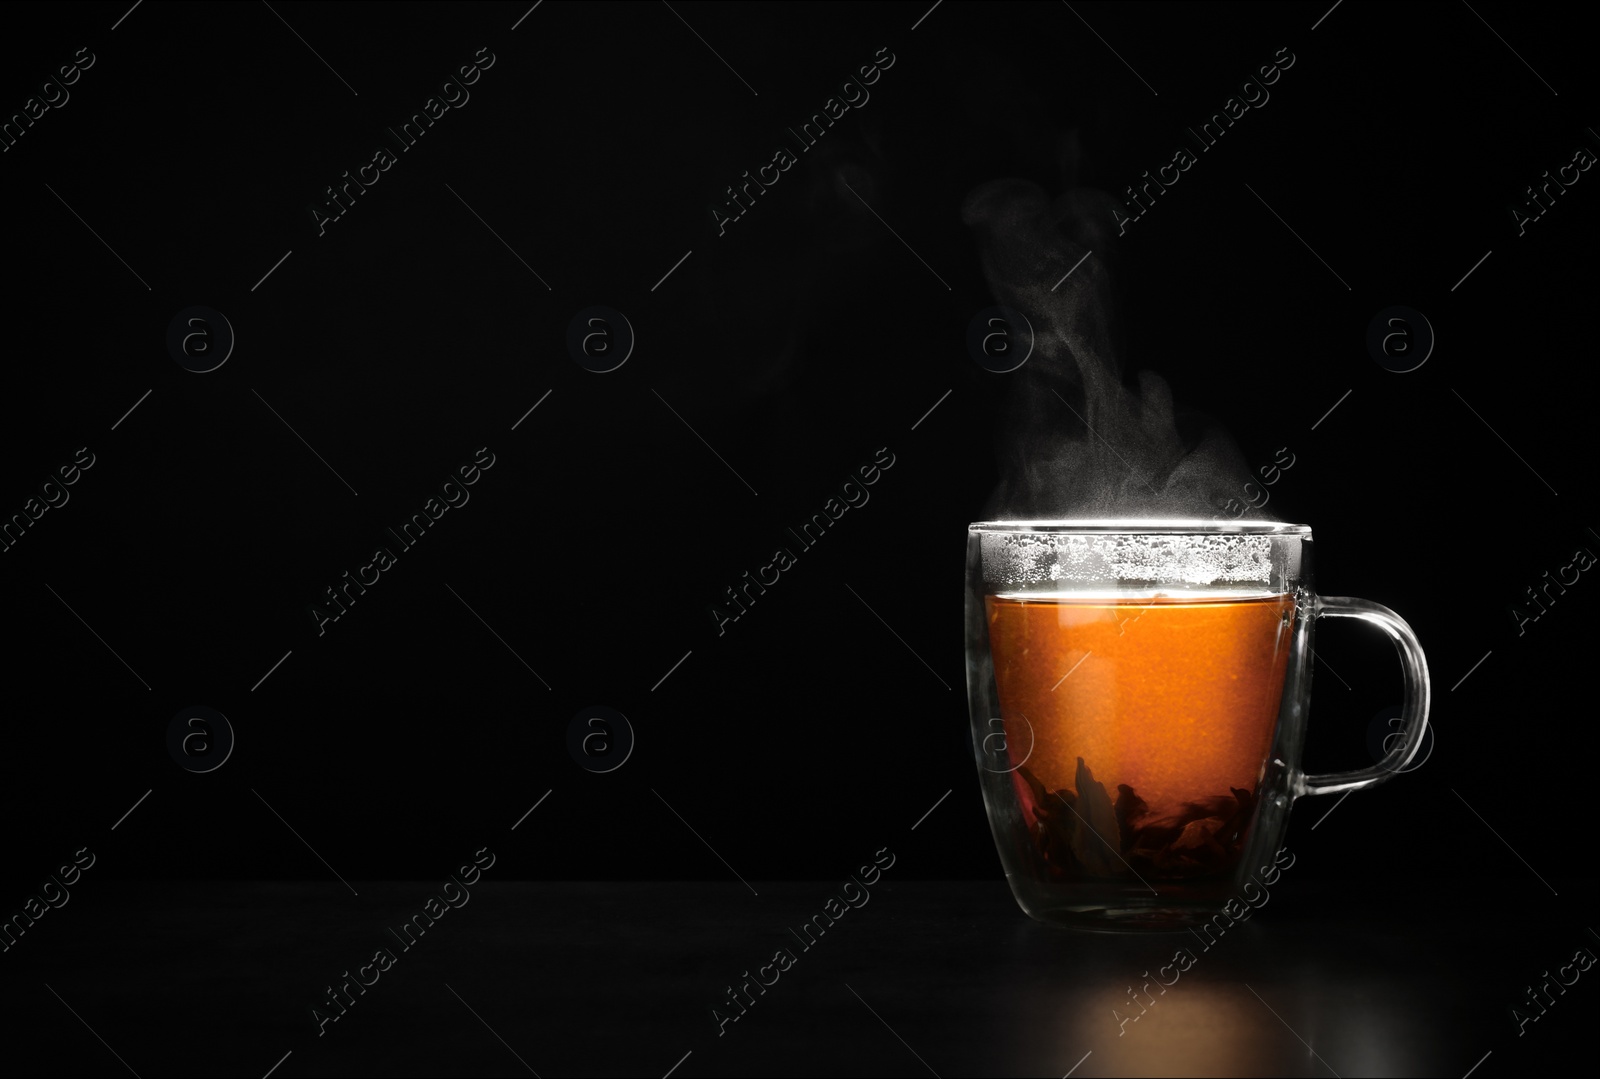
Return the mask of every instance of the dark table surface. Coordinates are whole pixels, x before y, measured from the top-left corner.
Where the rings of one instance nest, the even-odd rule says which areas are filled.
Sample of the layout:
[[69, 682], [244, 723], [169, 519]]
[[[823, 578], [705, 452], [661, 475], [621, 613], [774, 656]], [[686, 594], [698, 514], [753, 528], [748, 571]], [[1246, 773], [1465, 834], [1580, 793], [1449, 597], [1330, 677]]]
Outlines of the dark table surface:
[[[6, 1035], [0, 1070], [9, 1074], [265, 1075], [429, 1075], [746, 1075], [1424, 1075], [1595, 1074], [1599, 971], [1565, 967], [1569, 986], [1520, 1030], [1513, 1008], [1534, 1016], [1524, 989], [1560, 972], [1580, 948], [1600, 949], [1589, 926], [1527, 911], [1525, 888], [1342, 886], [1286, 879], [1259, 913], [1205, 947], [1192, 934], [1085, 934], [1038, 925], [1021, 914], [1002, 881], [894, 881], [889, 874], [807, 951], [791, 933], [836, 892], [828, 882], [530, 883], [479, 881], [466, 905], [445, 915], [406, 952], [390, 933], [436, 892], [431, 882], [351, 882], [261, 883], [82, 881], [67, 905], [44, 916], [1, 960]], [[319, 1029], [311, 1009], [385, 946], [396, 958], [338, 1019]], [[757, 975], [781, 947], [795, 958], [737, 1019], [719, 1028], [729, 986]], [[1148, 973], [1154, 1004], [1129, 1001]], [[1187, 972], [1168, 965], [1183, 947], [1193, 955]]]

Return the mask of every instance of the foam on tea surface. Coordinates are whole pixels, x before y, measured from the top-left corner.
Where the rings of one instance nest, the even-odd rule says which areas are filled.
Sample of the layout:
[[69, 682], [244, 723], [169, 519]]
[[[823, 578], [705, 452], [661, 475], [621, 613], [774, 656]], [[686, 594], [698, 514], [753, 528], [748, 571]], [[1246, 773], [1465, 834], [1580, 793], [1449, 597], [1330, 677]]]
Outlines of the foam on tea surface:
[[1019, 532], [986, 532], [980, 535], [986, 584], [993, 588], [1058, 582], [1087, 584], [1124, 581], [1167, 582], [1192, 586], [1247, 582], [1266, 587], [1274, 578], [1274, 536], [1239, 534], [1062, 534]]

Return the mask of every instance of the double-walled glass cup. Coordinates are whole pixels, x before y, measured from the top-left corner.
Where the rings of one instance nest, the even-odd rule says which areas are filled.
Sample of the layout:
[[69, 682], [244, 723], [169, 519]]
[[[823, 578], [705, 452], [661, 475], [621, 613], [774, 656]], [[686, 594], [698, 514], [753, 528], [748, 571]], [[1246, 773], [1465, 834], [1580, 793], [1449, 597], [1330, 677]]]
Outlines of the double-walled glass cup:
[[[968, 534], [966, 621], [967, 679], [976, 758], [991, 828], [1013, 893], [1024, 911], [1038, 920], [1087, 928], [1165, 928], [1199, 923], [1238, 904], [1242, 910], [1286, 862], [1279, 845], [1295, 798], [1369, 788], [1406, 767], [1421, 746], [1429, 707], [1429, 679], [1422, 650], [1411, 628], [1393, 611], [1365, 600], [1315, 595], [1311, 583], [1312, 532], [1309, 526], [1258, 522], [1152, 521], [1031, 521], [973, 523]], [[1402, 730], [1382, 760], [1367, 769], [1311, 776], [1299, 768], [1309, 706], [1313, 626], [1322, 617], [1356, 618], [1379, 628], [1396, 644], [1404, 675]]]

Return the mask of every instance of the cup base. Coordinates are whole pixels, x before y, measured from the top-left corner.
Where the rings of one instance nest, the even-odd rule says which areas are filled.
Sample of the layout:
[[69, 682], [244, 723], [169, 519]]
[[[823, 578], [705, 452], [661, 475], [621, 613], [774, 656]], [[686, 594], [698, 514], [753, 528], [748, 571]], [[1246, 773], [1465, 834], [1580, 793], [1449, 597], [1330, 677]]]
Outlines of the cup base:
[[1052, 927], [1095, 933], [1183, 933], [1194, 925], [1204, 925], [1217, 913], [1216, 909], [1183, 908], [1179, 906], [1145, 906], [1141, 909], [1130, 906], [1082, 906], [1082, 908], [1056, 908], [1027, 911], [1027, 916]]
[[1029, 916], [1038, 922], [1058, 928], [1115, 934], [1181, 933], [1194, 926], [1205, 925], [1218, 909], [1174, 906], [1105, 906], [1083, 905], [1070, 907], [1054, 907], [1046, 909], [1024, 909]]
[[1077, 885], [1069, 891], [1058, 885], [1043, 885], [1036, 881], [1012, 876], [1007, 879], [1018, 905], [1030, 918], [1051, 926], [1095, 932], [1120, 933], [1184, 932], [1191, 927], [1203, 926], [1222, 913], [1231, 895], [1229, 878], [1169, 884], [1160, 895], [1131, 893], [1127, 887]]

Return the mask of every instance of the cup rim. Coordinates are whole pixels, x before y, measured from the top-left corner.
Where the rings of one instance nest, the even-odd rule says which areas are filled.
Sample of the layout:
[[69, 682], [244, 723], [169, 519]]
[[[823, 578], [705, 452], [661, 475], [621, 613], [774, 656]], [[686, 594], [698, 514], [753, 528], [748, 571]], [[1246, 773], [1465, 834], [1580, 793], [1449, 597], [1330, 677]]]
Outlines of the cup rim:
[[1185, 535], [1231, 534], [1236, 535], [1290, 535], [1309, 536], [1312, 532], [1310, 525], [1267, 521], [1216, 521], [1200, 519], [1050, 519], [999, 521], [982, 521], [969, 524], [969, 533], [1011, 534], [1018, 533], [1125, 535], [1146, 535], [1150, 534]]

